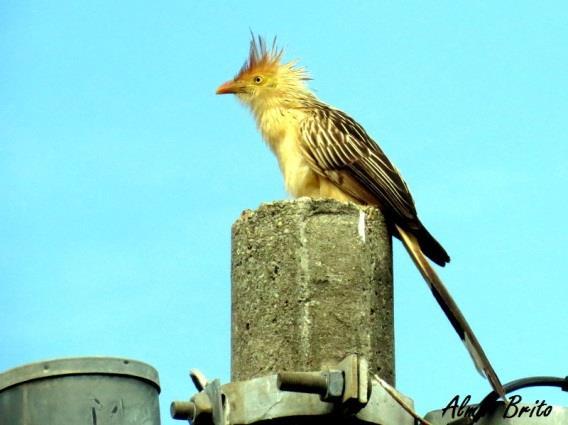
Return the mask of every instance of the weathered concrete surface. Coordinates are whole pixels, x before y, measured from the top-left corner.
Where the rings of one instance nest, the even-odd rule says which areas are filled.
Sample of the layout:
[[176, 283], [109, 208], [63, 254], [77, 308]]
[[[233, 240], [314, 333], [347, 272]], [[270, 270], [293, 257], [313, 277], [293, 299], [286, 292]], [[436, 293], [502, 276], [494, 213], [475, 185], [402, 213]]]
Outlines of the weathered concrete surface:
[[261, 205], [256, 211], [246, 210], [233, 225], [232, 234], [232, 381], [243, 380], [285, 370], [292, 371], [316, 370], [338, 363], [347, 353], [358, 353], [367, 357], [372, 370], [394, 385], [394, 352], [391, 242], [382, 215], [374, 208], [345, 204], [330, 200], [316, 200], [302, 198], [295, 201], [284, 201]]

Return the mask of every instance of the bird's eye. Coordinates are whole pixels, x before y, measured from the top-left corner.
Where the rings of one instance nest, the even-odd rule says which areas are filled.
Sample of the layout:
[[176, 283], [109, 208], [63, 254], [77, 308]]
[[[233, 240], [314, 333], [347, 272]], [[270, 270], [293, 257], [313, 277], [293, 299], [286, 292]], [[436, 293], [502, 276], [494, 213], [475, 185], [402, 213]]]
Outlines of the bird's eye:
[[259, 84], [263, 82], [263, 78], [260, 76], [255, 76], [254, 78], [254, 82], [255, 84]]

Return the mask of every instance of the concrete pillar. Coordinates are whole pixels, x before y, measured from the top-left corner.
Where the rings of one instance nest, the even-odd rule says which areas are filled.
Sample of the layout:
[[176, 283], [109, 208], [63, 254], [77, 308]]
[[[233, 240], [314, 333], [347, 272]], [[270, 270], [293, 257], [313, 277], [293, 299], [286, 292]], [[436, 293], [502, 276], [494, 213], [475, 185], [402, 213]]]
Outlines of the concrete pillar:
[[349, 353], [357, 353], [365, 356], [369, 361], [370, 370], [394, 385], [394, 359], [392, 261], [391, 241], [383, 217], [377, 209], [332, 201], [302, 198], [295, 201], [284, 201], [264, 204], [254, 211], [246, 210], [234, 224], [232, 230], [232, 381], [244, 380], [281, 371], [307, 371], [320, 369], [334, 365]]

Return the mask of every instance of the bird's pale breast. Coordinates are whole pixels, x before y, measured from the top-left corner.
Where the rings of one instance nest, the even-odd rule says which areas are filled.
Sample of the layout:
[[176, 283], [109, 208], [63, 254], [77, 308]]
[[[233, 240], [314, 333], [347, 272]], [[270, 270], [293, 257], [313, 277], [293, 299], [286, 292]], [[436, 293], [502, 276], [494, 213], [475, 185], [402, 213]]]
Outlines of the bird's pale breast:
[[303, 114], [299, 111], [285, 111], [275, 108], [263, 113], [258, 119], [258, 124], [263, 136], [277, 157], [284, 178], [286, 190], [293, 196], [298, 197], [305, 196], [331, 198], [343, 201], [355, 201], [328, 179], [315, 173], [305, 158], [300, 147], [300, 137], [299, 124]]

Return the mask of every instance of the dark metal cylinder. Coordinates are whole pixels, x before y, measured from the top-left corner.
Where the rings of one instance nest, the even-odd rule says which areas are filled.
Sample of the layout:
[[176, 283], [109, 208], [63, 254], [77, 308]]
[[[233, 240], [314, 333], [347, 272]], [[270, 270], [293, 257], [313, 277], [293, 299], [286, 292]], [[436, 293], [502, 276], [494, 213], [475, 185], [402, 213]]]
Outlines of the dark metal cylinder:
[[156, 370], [147, 364], [128, 359], [101, 357], [84, 357], [52, 360], [34, 363], [12, 369], [0, 374], [0, 425], [160, 425], [158, 397], [160, 390], [158, 374]]

